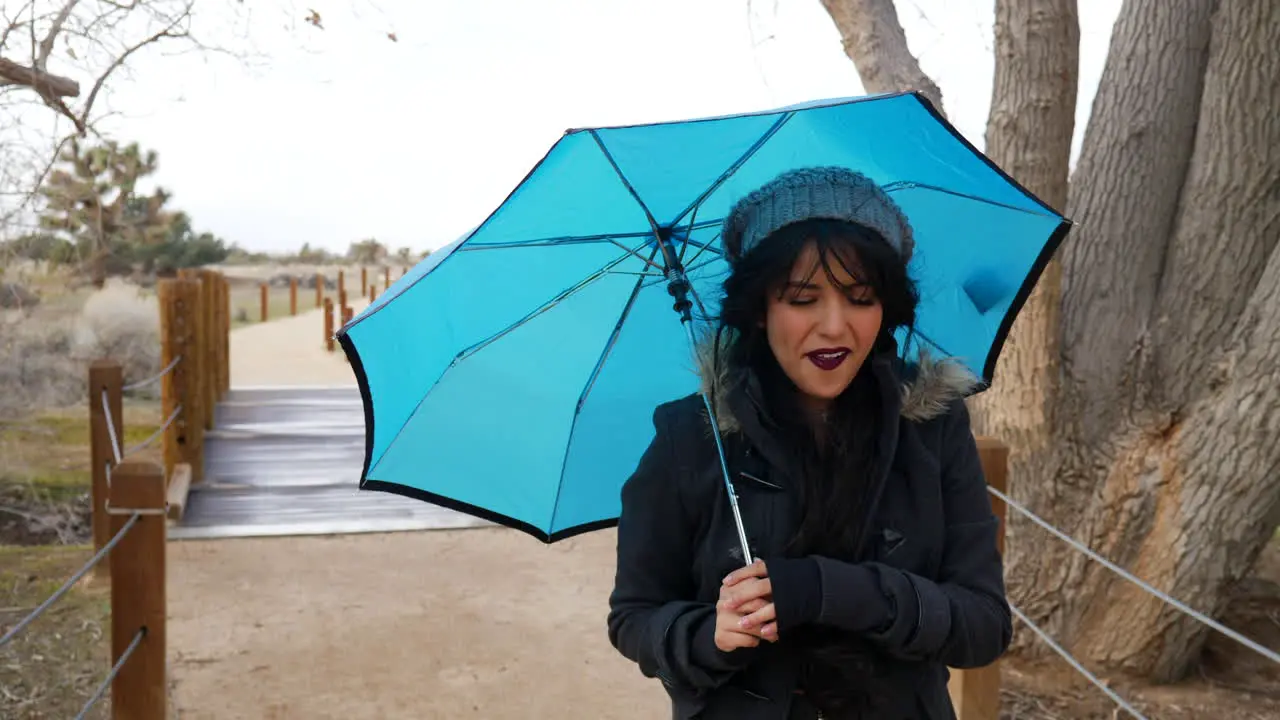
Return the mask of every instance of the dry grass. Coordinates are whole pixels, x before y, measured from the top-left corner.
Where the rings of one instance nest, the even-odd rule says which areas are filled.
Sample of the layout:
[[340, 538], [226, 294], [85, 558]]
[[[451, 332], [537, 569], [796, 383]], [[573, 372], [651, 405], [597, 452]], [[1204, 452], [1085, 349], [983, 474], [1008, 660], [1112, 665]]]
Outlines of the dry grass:
[[[97, 688], [109, 669], [110, 614], [107, 584], [81, 583], [0, 651], [0, 717], [27, 720], [75, 717]], [[0, 630], [8, 630], [48, 597], [93, 554], [89, 547], [0, 547]], [[109, 696], [94, 707], [87, 718], [109, 718]]]
[[[39, 543], [69, 544], [86, 541], [89, 530], [89, 434], [87, 409], [83, 407], [74, 410], [54, 411], [16, 421], [0, 421], [0, 543], [28, 544]], [[136, 446], [151, 437], [158, 427], [160, 411], [155, 403], [130, 402], [124, 408], [123, 444], [128, 448]]]
[[[115, 280], [96, 292], [41, 290], [41, 303], [34, 308], [0, 314], [0, 388], [0, 419], [13, 420], [49, 408], [64, 408], [84, 403], [88, 364], [97, 358], [109, 357], [122, 363], [126, 383], [138, 382], [159, 370], [158, 309], [154, 294]], [[141, 395], [153, 398], [157, 389], [153, 386], [142, 390]]]

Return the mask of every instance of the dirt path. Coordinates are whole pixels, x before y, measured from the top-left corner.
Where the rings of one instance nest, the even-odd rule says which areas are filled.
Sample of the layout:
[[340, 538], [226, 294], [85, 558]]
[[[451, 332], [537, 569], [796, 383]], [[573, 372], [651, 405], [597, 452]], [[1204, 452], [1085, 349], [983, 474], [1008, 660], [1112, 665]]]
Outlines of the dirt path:
[[[169, 649], [175, 705], [183, 719], [287, 718], [361, 720], [487, 718], [661, 718], [670, 714], [664, 691], [611, 648], [605, 632], [608, 593], [612, 585], [614, 531], [603, 531], [548, 546], [512, 530], [490, 528], [368, 535], [171, 542], [169, 550]], [[340, 351], [331, 355], [322, 349], [322, 315], [312, 312], [232, 332], [232, 385], [335, 385], [355, 382]]]
[[[324, 351], [323, 310], [311, 310], [298, 315], [238, 328], [230, 333], [230, 357], [232, 386], [283, 385], [354, 385], [355, 378], [340, 348], [336, 346], [333, 354]], [[358, 314], [367, 303], [363, 301], [353, 301], [354, 311]]]
[[508, 529], [476, 529], [324, 538], [291, 538], [172, 543], [169, 589], [171, 659], [176, 705], [183, 719], [318, 718], [362, 719], [483, 717], [488, 720], [540, 718], [661, 718], [670, 712], [660, 684], [646, 679], [611, 647], [604, 632], [608, 593], [613, 579], [613, 531], [604, 531], [548, 546]]

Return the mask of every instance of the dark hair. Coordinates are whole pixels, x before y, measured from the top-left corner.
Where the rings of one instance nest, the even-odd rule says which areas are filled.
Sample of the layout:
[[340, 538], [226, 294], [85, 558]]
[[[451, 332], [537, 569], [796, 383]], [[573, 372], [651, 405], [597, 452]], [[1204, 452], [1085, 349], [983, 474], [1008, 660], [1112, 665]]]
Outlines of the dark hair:
[[[791, 478], [798, 490], [796, 529], [786, 553], [795, 557], [815, 554], [851, 561], [859, 560], [871, 485], [868, 481], [876, 461], [877, 442], [882, 429], [880, 393], [869, 366], [875, 356], [896, 352], [895, 331], [913, 327], [919, 294], [903, 259], [876, 231], [861, 225], [837, 220], [811, 219], [784, 226], [734, 261], [724, 283], [715, 350], [720, 353], [719, 337], [727, 330], [730, 338], [717, 362], [754, 373], [758, 379], [763, 409], [798, 477]], [[780, 367], [768, 344], [763, 322], [770, 295], [789, 292], [788, 280], [796, 262], [811, 241], [816, 247], [820, 270], [839, 287], [834, 267], [843, 268], [857, 284], [871, 289], [883, 308], [882, 326], [870, 356], [847, 389], [834, 401], [823, 436], [816, 435], [803, 413], [799, 390]], [[801, 673], [812, 700], [832, 715], [871, 708], [877, 650], [855, 636], [824, 630], [801, 629], [799, 641], [808, 648], [808, 661]], [[850, 295], [855, 287], [842, 287]]]
[[789, 451], [800, 474], [801, 514], [791, 548], [798, 554], [816, 553], [854, 559], [864, 520], [866, 483], [859, 481], [868, 475], [880, 429], [879, 392], [865, 363], [848, 389], [835, 400], [824, 442], [819, 443], [804, 418], [798, 390], [780, 367], [769, 346], [762, 324], [770, 294], [788, 293], [787, 281], [798, 258], [810, 242], [816, 245], [819, 262], [816, 267], [837, 283], [833, 267], [842, 267], [858, 284], [870, 287], [883, 307], [882, 327], [871, 356], [896, 350], [893, 334], [900, 328], [912, 328], [919, 296], [902, 257], [873, 229], [840, 220], [812, 219], [786, 225], [733, 262], [725, 282], [719, 320], [721, 330], [732, 330], [725, 360], [731, 367], [752, 370], [759, 379], [765, 409], [782, 435], [779, 445]]

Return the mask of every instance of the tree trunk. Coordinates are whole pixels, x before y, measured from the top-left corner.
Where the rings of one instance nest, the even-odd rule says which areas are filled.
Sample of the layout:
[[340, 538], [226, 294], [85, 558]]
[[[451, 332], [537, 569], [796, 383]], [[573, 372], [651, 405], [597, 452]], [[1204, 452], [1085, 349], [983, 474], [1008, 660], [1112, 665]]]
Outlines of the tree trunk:
[[925, 96], [939, 112], [943, 112], [941, 92], [936, 84], [920, 67], [918, 61], [910, 52], [905, 35], [892, 0], [821, 0], [840, 33], [845, 53], [854, 63], [866, 92], [870, 94], [900, 92], [916, 90]]
[[[1050, 522], [1155, 586], [1210, 615], [1221, 612], [1228, 590], [1249, 571], [1280, 520], [1280, 134], [1280, 5], [1262, 0], [1127, 0], [1117, 21], [1079, 162], [1067, 193], [1065, 177], [1074, 101], [1076, 40], [1074, 3], [1063, 0], [997, 0], [996, 74], [987, 144], [989, 156], [1053, 206], [1065, 205], [1077, 227], [1020, 315], [1000, 360], [995, 387], [974, 403], [977, 426], [1012, 443], [1015, 497]], [[1177, 680], [1194, 664], [1208, 630], [1065, 545], [1014, 521], [1006, 558], [1012, 601], [1084, 661], [1102, 669], [1132, 671], [1157, 680]], [[883, 0], [823, 0], [869, 92], [928, 87], [889, 4]]]
[[[1210, 615], [1221, 611], [1227, 590], [1249, 570], [1280, 519], [1280, 255], [1274, 252], [1280, 229], [1280, 68], [1280, 6], [1261, 0], [1128, 0], [1119, 17], [1067, 206], [1078, 227], [1065, 247], [1061, 313], [1062, 381], [1052, 448], [1035, 459], [1021, 488], [1024, 501], [1049, 521], [1152, 584]], [[1057, 541], [1032, 543], [1021, 537], [1010, 543], [1009, 584], [1015, 602], [1086, 662], [1167, 681], [1178, 679], [1194, 664], [1207, 630]]]
[[[1053, 208], [1064, 209], [1067, 198], [1070, 153], [1076, 107], [1079, 59], [1079, 29], [1076, 0], [997, 0], [994, 28], [995, 74], [986, 137], [986, 155]], [[1052, 456], [1054, 415], [1057, 402], [1060, 349], [1058, 332], [1061, 295], [1061, 268], [1057, 259], [1048, 265], [1015, 321], [1001, 353], [992, 387], [970, 402], [976, 432], [999, 437], [1010, 445], [1010, 486], [1016, 500], [1028, 496], [1027, 487], [1053, 471], [1043, 460]], [[1015, 513], [1009, 520], [1008, 545], [1015, 545], [1020, 537], [1034, 538], [1035, 529], [1024, 536], [1025, 519]]]

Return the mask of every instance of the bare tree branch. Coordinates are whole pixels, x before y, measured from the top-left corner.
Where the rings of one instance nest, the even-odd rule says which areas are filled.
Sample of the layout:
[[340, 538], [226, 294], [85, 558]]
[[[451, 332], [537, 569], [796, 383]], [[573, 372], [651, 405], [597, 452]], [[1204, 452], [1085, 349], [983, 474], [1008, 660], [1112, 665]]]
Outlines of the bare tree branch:
[[129, 47], [122, 52], [96, 80], [85, 102], [77, 127], [81, 128], [87, 123], [94, 103], [106, 80], [127, 61], [129, 57], [142, 48], [157, 42], [165, 38], [175, 38], [188, 37], [187, 31], [173, 32], [175, 28], [182, 22], [189, 18], [189, 5], [188, 12], [173, 21], [168, 27]]
[[941, 91], [934, 81], [922, 70], [917, 59], [912, 55], [892, 0], [822, 0], [823, 5], [840, 33], [846, 55], [853, 61], [866, 91], [873, 94], [909, 91], [919, 91], [944, 115]]
[[0, 86], [11, 85], [29, 87], [43, 97], [47, 96], [51, 98], [66, 97], [77, 97], [80, 91], [78, 83], [72, 79], [52, 74], [35, 67], [28, 67], [4, 58], [0, 58]]
[[68, 0], [54, 20], [39, 47], [39, 53], [32, 66], [42, 69], [47, 68], [47, 62], [55, 44], [56, 39], [79, 0]]

